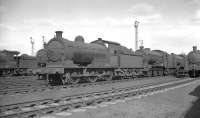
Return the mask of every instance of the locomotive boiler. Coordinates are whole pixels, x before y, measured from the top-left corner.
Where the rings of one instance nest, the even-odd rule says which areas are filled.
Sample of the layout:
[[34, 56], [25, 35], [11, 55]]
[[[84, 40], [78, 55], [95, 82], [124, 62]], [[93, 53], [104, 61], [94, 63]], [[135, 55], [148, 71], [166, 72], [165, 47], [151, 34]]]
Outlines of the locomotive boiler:
[[192, 77], [195, 77], [200, 76], [200, 50], [197, 50], [197, 46], [193, 46], [193, 51], [189, 52], [187, 56], [188, 56], [189, 71], [189, 75]]
[[74, 42], [67, 39], [62, 38], [62, 31], [57, 31], [56, 33], [56, 37], [52, 39], [47, 43], [46, 48], [46, 52], [48, 60], [53, 66], [53, 64], [57, 64], [61, 62], [63, 66], [67, 66], [67, 67], [79, 65], [77, 66], [84, 66], [91, 65], [91, 66], [98, 63], [98, 66], [106, 66], [104, 65], [108, 64], [108, 52], [105, 46], [93, 43], [90, 44], [84, 43], [84, 39], [82, 36], [78, 36], [76, 37]]

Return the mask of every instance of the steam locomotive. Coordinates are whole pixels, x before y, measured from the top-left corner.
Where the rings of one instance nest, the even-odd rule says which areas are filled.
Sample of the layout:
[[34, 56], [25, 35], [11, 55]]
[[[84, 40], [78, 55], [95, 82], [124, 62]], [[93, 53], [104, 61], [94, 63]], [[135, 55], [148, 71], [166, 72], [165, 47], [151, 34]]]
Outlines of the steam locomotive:
[[133, 78], [143, 76], [163, 76], [171, 74], [174, 74], [178, 77], [186, 75], [187, 62], [187, 58], [185, 55], [181, 55], [169, 54], [163, 51], [157, 50], [151, 50], [147, 48], [142, 47], [135, 52], [123, 46], [118, 43], [104, 40], [100, 38], [90, 43], [85, 43], [83, 36], [77, 36], [74, 41], [70, 41], [62, 37], [62, 31], [56, 31], [56, 37], [52, 38], [46, 45], [45, 43], [44, 49], [39, 50], [37, 53], [37, 60], [41, 68], [39, 69], [37, 74], [41, 78], [47, 78], [50, 84], [64, 84], [68, 83], [75, 84], [81, 81], [97, 82], [95, 81], [100, 80], [107, 80], [118, 79]]
[[200, 76], [200, 51], [199, 49], [198, 51], [196, 46], [193, 46], [193, 51], [189, 52], [188, 57], [188, 66], [189, 70], [188, 68], [189, 72], [189, 75], [192, 77], [196, 77]]
[[0, 76], [9, 76], [26, 75], [32, 75], [33, 73], [33, 69], [36, 68], [37, 68], [37, 64], [36, 57], [34, 57], [24, 54], [20, 56], [19, 57], [19, 52], [17, 51], [13, 51], [3, 50], [1, 51], [0, 52]]

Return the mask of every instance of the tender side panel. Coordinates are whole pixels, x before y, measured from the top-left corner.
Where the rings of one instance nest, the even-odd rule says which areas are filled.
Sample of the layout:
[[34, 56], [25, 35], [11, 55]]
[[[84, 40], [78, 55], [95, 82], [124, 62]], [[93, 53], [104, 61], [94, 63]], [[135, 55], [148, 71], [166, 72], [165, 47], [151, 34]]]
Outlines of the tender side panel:
[[132, 56], [128, 55], [120, 55], [120, 67], [125, 68], [142, 68], [143, 64], [143, 60], [141, 56], [131, 55]]
[[119, 61], [118, 60], [119, 56], [115, 55], [111, 55], [113, 56], [110, 56], [110, 65], [113, 67], [118, 67], [119, 65]]
[[36, 59], [21, 59], [20, 62], [19, 67], [22, 68], [36, 68], [37, 67], [37, 63]]

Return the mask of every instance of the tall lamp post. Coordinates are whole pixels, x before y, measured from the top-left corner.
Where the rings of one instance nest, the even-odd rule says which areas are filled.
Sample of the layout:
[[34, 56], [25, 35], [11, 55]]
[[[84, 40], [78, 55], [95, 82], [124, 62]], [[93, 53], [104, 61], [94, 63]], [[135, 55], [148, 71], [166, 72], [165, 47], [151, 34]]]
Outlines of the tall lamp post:
[[138, 50], [138, 28], [139, 22], [137, 21], [135, 21], [135, 26], [134, 24], [135, 28], [135, 50]]
[[30, 37], [31, 47], [31, 55], [34, 56], [34, 45], [35, 43], [32, 37]]

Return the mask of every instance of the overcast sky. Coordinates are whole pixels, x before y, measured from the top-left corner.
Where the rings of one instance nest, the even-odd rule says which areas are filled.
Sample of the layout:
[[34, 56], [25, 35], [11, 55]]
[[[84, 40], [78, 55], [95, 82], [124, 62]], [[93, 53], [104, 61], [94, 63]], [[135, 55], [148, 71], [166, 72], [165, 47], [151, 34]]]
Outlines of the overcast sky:
[[143, 40], [145, 48], [158, 49], [166, 51], [170, 53], [180, 53], [184, 52], [187, 53], [191, 50], [193, 45], [197, 45], [200, 49], [200, 0], [0, 0], [0, 49], [18, 50], [19, 52], [30, 54], [31, 52], [31, 46], [29, 37], [33, 37], [35, 41], [35, 52], [42, 48], [42, 36], [44, 35], [47, 41], [54, 36], [56, 30], [61, 30], [64, 32], [63, 37], [73, 41], [76, 35], [81, 35], [85, 38], [85, 42], [90, 42], [96, 39], [101, 36], [104, 40], [108, 40], [118, 42], [129, 48], [135, 49], [134, 36], [135, 38], [134, 29], [134, 21], [137, 20], [140, 22], [139, 27], [139, 40]]

